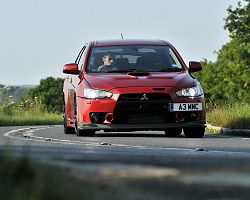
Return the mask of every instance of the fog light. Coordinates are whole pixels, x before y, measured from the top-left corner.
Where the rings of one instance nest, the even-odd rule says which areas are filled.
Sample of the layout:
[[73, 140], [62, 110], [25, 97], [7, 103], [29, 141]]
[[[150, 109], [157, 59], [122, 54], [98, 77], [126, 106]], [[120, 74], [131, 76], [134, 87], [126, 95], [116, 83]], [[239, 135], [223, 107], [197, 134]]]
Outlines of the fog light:
[[179, 122], [184, 121], [183, 113], [179, 112], [177, 112], [176, 115], [176, 120]]
[[99, 119], [99, 113], [91, 113], [90, 118], [91, 118], [91, 122], [94, 123], [98, 123]]
[[107, 114], [105, 118], [107, 120], [105, 121], [112, 122], [113, 118], [113, 116], [110, 112], [109, 114]]
[[195, 113], [191, 113], [190, 116], [191, 121], [192, 120], [196, 120], [197, 116]]

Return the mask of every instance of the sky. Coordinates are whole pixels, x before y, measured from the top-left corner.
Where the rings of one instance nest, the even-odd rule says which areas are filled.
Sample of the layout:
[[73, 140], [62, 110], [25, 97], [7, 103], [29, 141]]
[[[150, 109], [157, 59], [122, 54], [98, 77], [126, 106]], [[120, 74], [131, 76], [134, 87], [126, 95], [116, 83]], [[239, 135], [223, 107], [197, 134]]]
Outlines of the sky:
[[107, 39], [117, 39], [121, 38], [121, 32], [125, 39], [159, 39], [166, 40], [174, 45], [187, 63], [191, 60], [200, 61], [204, 59], [211, 61], [216, 61], [216, 56], [215, 51], [217, 51], [230, 40], [228, 31], [223, 28], [229, 5], [236, 7], [239, 0], [122, 0], [12, 0], [0, 0], [0, 84], [7, 85], [38, 85], [40, 80], [50, 76], [63, 78], [67, 75], [62, 73], [63, 65], [74, 61], [83, 45], [89, 41]]

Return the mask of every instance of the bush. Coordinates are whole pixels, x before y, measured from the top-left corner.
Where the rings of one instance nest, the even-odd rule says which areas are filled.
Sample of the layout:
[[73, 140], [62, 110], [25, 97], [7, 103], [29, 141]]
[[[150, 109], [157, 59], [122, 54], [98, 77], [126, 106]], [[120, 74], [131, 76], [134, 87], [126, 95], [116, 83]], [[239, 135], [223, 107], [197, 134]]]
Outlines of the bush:
[[61, 78], [57, 78], [49, 77], [40, 81], [40, 85], [35, 88], [31, 88], [26, 94], [23, 101], [27, 101], [31, 100], [32, 101], [36, 99], [39, 101], [42, 110], [45, 111], [54, 112], [58, 112], [56, 113], [62, 112], [62, 94], [64, 79]]

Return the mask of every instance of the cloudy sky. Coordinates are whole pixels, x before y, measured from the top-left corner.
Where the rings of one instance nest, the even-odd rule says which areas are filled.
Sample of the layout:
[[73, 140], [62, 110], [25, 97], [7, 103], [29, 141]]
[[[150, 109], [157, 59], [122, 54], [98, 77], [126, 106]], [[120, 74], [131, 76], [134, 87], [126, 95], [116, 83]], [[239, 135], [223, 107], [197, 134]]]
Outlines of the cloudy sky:
[[121, 32], [125, 38], [130, 39], [146, 38], [144, 39], [161, 39], [169, 41], [175, 46], [187, 64], [189, 60], [195, 60], [199, 61], [205, 58], [212, 61], [216, 59], [214, 52], [220, 49], [222, 45], [229, 41], [228, 32], [223, 28], [224, 24], [223, 18], [227, 17], [227, 9], [231, 4], [234, 8], [237, 4], [238, 0], [126, 0], [123, 1], [119, 0], [0, 0], [0, 84], [9, 85], [30, 85], [39, 84], [39, 80], [49, 76], [58, 77], [65, 77], [66, 75], [62, 73], [62, 67], [64, 64], [74, 62], [77, 55], [83, 45], [90, 40], [103, 39], [114, 39], [121, 38]]

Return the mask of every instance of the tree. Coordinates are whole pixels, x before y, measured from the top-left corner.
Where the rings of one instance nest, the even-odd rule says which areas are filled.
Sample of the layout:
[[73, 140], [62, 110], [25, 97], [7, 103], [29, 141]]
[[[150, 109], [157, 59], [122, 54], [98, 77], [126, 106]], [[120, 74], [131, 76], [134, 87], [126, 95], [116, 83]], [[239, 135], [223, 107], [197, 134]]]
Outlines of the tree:
[[238, 2], [238, 7], [234, 9], [233, 9], [231, 5], [227, 10], [229, 14], [225, 21], [226, 22], [224, 27], [230, 32], [230, 35], [229, 35], [232, 39], [237, 38], [237, 40], [239, 40], [241, 44], [244, 44], [249, 43], [250, 33], [250, 0], [243, 0], [248, 3], [247, 4], [244, 8], [240, 2]]
[[244, 0], [249, 3], [244, 7], [238, 2], [238, 7], [234, 9], [230, 6], [227, 10], [229, 15], [225, 20], [225, 29], [229, 30], [231, 41], [224, 45], [222, 47], [217, 53], [217, 59], [214, 63], [205, 61], [201, 62], [204, 66], [204, 70], [197, 74], [197, 78], [200, 80], [209, 99], [214, 102], [224, 103], [245, 102], [249, 102], [250, 96], [250, 27], [250, 0]]
[[61, 112], [62, 110], [62, 91], [64, 79], [60, 78], [58, 78], [48, 77], [48, 78], [40, 80], [40, 84], [36, 88], [32, 88], [26, 93], [25, 98], [26, 99], [33, 99], [31, 100], [37, 99], [41, 103], [43, 111], [44, 110], [54, 112]]

